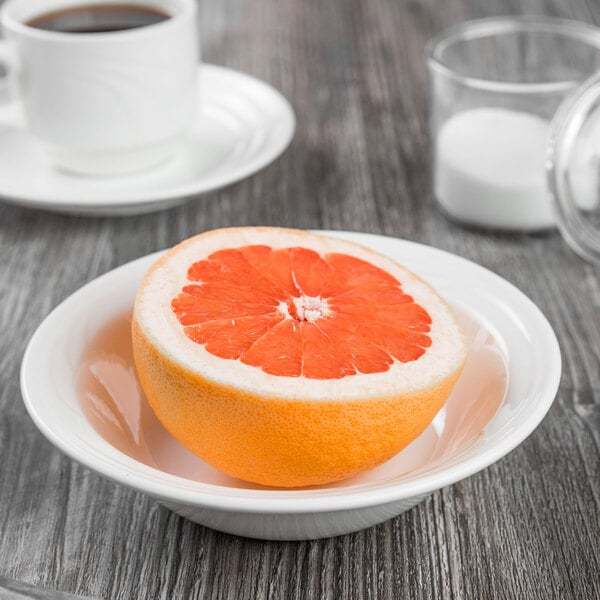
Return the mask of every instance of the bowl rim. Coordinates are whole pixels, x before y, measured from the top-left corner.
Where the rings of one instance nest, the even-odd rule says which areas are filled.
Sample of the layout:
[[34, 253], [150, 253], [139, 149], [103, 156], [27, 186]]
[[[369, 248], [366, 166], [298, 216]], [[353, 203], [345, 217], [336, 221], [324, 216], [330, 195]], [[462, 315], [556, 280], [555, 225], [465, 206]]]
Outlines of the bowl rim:
[[115, 449], [98, 434], [98, 439], [122, 458], [117, 470], [110, 456], [97, 452], [82, 453], [77, 451], [77, 445], [58, 435], [39, 413], [36, 399], [31, 389], [30, 380], [35, 354], [52, 322], [94, 286], [99, 286], [117, 273], [123, 273], [144, 262], [156, 260], [164, 251], [147, 255], [113, 269], [87, 283], [65, 299], [42, 321], [29, 341], [23, 357], [20, 375], [21, 390], [26, 409], [41, 433], [55, 446], [75, 461], [111, 480], [147, 494], [162, 502], [230, 512], [288, 514], [332, 512], [384, 505], [426, 495], [463, 479], [489, 466], [507, 454], [527, 438], [541, 421], [554, 401], [561, 377], [561, 356], [557, 338], [549, 322], [537, 306], [515, 286], [491, 271], [457, 255], [422, 244], [392, 237], [343, 231], [318, 231], [324, 235], [339, 236], [366, 245], [364, 241], [395, 243], [429, 254], [432, 258], [449, 260], [493, 281], [529, 310], [528, 326], [534, 318], [538, 336], [537, 343], [545, 354], [545, 376], [536, 394], [537, 401], [528, 414], [499, 441], [476, 455], [464, 457], [454, 461], [450, 465], [425, 474], [407, 475], [407, 480], [389, 484], [381, 483], [368, 488], [329, 488], [326, 494], [319, 495], [319, 489], [279, 490], [236, 489], [218, 485], [198, 482], [164, 472], [139, 462]]

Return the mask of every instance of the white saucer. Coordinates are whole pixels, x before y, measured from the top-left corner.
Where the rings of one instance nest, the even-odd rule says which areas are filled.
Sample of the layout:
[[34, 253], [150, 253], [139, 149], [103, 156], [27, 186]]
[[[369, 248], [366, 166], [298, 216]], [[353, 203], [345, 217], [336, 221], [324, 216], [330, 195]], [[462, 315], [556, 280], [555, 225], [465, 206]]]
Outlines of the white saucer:
[[[456, 308], [471, 346], [466, 366], [450, 398], [423, 434], [391, 460], [377, 468], [350, 479], [319, 487], [290, 490], [267, 488], [243, 482], [224, 475], [191, 454], [163, 430], [149, 410], [127, 356], [115, 354], [112, 347], [101, 346], [101, 363], [89, 363], [87, 351], [114, 321], [131, 311], [139, 282], [160, 253], [150, 255], [113, 270], [71, 295], [44, 320], [30, 341], [22, 363], [21, 387], [27, 410], [42, 433], [58, 448], [89, 468], [125, 486], [147, 493], [175, 512], [204, 525], [230, 533], [266, 539], [306, 539], [338, 535], [371, 526], [412, 507], [429, 494], [489, 466], [521, 443], [537, 426], [553, 402], [561, 375], [560, 352], [553, 330], [539, 309], [513, 285], [478, 265], [448, 253], [408, 241], [358, 233], [326, 232], [368, 246], [401, 262], [428, 281]], [[108, 389], [102, 363], [120, 367], [118, 385], [112, 387], [116, 405], [103, 415], [122, 429], [102, 431], [81, 400], [81, 373], [91, 372]], [[118, 326], [121, 337], [130, 344], [129, 327]], [[499, 366], [505, 385], [496, 386]]]
[[199, 69], [199, 97], [197, 118], [191, 129], [187, 144], [178, 155], [163, 165], [141, 173], [117, 177], [91, 177], [74, 175], [55, 169], [39, 144], [26, 130], [20, 104], [0, 105], [0, 199], [13, 204], [67, 213], [89, 215], [125, 215], [155, 211], [180, 203], [188, 197], [220, 188], [255, 173], [278, 157], [291, 141], [295, 128], [294, 112], [287, 100], [272, 87], [254, 78], [232, 70], [210, 65], [202, 65]]

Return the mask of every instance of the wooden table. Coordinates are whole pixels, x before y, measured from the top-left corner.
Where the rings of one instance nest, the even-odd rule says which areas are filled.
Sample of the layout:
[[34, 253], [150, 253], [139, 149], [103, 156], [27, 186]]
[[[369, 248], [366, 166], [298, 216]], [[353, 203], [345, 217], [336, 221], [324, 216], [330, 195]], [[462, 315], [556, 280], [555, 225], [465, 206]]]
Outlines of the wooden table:
[[[429, 179], [426, 73], [422, 56], [426, 41], [445, 26], [465, 19], [524, 11], [580, 19], [600, 25], [600, 3], [592, 0], [563, 3], [558, 0], [444, 0], [303, 0], [203, 0], [201, 14], [204, 60], [250, 73], [275, 85], [293, 102], [299, 120], [296, 137], [285, 155], [258, 175], [226, 189], [197, 198], [178, 208], [141, 217], [92, 219], [63, 216], [0, 205], [0, 575], [62, 591], [109, 599], [200, 598], [256, 599], [271, 598], [348, 599], [377, 598], [451, 598], [588, 599], [600, 598], [600, 272], [574, 256], [557, 235], [498, 235], [466, 230], [448, 221], [436, 208]], [[415, 509], [378, 526], [355, 534], [312, 542], [280, 543], [237, 538], [198, 526], [158, 506], [153, 500], [105, 480], [63, 456], [40, 435], [24, 410], [19, 389], [19, 366], [26, 343], [39, 323], [62, 299], [93, 278], [121, 264], [213, 227], [259, 224], [374, 232], [422, 242], [475, 260], [517, 285], [539, 305], [554, 326], [563, 351], [564, 373], [558, 397], [546, 419], [530, 438], [503, 460], [475, 476], [432, 495]]]

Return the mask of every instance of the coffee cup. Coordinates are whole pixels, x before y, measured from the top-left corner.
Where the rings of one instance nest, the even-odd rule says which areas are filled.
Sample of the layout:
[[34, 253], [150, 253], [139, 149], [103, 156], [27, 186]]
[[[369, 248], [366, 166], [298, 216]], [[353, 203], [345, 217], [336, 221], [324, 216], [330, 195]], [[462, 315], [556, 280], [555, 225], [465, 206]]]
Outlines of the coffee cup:
[[45, 146], [51, 160], [60, 168], [81, 174], [100, 175], [133, 172], [152, 167], [172, 157], [182, 145], [195, 113], [196, 79], [199, 58], [195, 0], [189, 0], [57, 0], [8, 0], [0, 9], [0, 20], [5, 38], [0, 44], [0, 65], [4, 67], [11, 86], [11, 95], [21, 101], [28, 130]]

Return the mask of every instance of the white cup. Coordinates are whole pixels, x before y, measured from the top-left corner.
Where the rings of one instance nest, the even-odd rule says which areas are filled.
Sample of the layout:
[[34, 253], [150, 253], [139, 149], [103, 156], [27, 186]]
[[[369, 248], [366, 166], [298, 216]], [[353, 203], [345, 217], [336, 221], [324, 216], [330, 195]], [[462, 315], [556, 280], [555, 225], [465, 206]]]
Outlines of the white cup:
[[195, 0], [130, 0], [126, 3], [162, 10], [172, 17], [158, 23], [133, 29], [102, 33], [68, 33], [44, 30], [26, 24], [35, 17], [66, 8], [90, 5], [125, 4], [116, 0], [18, 0], [8, 0], [0, 9], [0, 19], [6, 40], [0, 42], [0, 62], [6, 69], [15, 94], [22, 102], [29, 131], [43, 143], [53, 161], [62, 168], [83, 174], [116, 174], [141, 170], [165, 161], [177, 151], [193, 118], [196, 95], [196, 77], [199, 57]]

